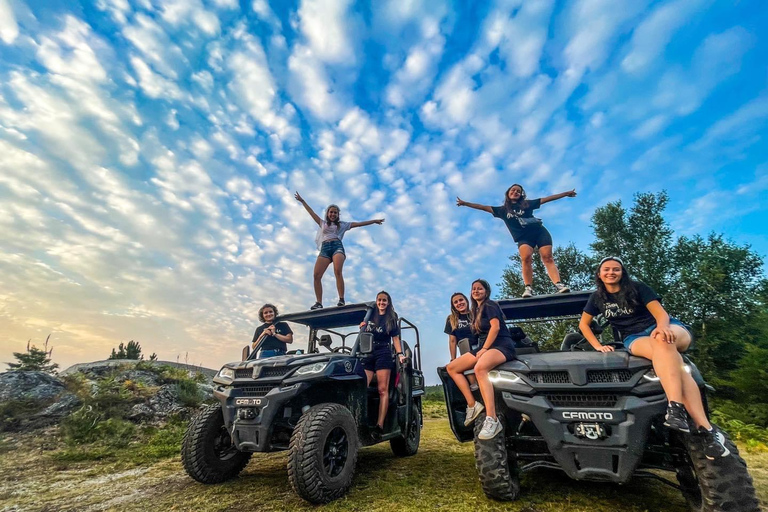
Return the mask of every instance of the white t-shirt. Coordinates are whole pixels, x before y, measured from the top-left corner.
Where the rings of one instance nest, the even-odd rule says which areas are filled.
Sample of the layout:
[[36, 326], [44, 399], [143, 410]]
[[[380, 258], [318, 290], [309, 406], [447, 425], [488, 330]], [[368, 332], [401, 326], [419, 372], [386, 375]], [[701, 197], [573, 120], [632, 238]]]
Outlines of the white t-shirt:
[[327, 224], [324, 220], [322, 224], [319, 228], [315, 239], [318, 249], [321, 249], [322, 243], [330, 240], [337, 239], [342, 240], [345, 233], [351, 226], [351, 222], [340, 221], [338, 226], [335, 224]]

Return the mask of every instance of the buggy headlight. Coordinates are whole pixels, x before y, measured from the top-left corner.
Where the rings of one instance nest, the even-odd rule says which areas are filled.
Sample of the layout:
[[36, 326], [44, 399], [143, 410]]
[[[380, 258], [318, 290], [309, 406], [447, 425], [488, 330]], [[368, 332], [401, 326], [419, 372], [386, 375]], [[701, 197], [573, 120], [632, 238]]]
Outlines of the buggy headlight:
[[[643, 379], [647, 381], [654, 382], [659, 382], [660, 380], [656, 373], [654, 369], [650, 369], [643, 375]], [[692, 371], [690, 365], [684, 363], [683, 370], [690, 375]]]
[[310, 374], [319, 373], [323, 371], [327, 366], [329, 362], [319, 362], [300, 367], [295, 373], [294, 375], [306, 375]]
[[225, 367], [223, 367], [218, 373], [217, 377], [224, 378], [222, 379], [234, 380], [235, 376], [235, 370], [231, 368]]
[[502, 383], [515, 384], [522, 381], [521, 377], [513, 372], [501, 370], [491, 370], [488, 375], [489, 380], [493, 383]]

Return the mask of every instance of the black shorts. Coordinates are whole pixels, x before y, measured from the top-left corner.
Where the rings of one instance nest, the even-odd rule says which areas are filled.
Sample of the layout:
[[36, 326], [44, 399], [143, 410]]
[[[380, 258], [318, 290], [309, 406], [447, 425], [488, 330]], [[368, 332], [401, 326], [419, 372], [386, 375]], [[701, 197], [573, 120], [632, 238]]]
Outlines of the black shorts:
[[496, 344], [494, 343], [491, 347], [491, 349], [495, 349], [501, 352], [505, 357], [506, 361], [510, 361], [516, 357], [516, 352], [514, 347], [507, 344]]
[[553, 243], [551, 235], [547, 229], [542, 225], [530, 226], [525, 228], [520, 236], [515, 240], [518, 246], [527, 245], [533, 248], [540, 247], [551, 246]]
[[374, 372], [380, 370], [394, 370], [395, 366], [395, 362], [392, 355], [392, 351], [389, 344], [381, 346], [375, 346], [372, 354], [363, 360], [363, 366], [365, 370]]

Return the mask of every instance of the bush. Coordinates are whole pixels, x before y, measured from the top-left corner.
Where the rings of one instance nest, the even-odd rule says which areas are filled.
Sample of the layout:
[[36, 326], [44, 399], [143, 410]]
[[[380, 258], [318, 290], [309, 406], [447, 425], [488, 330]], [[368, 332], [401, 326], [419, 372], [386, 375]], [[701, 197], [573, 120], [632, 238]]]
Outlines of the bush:
[[104, 415], [89, 405], [85, 405], [63, 420], [60, 426], [60, 433], [69, 444], [75, 444], [99, 442], [107, 446], [118, 448], [128, 446], [136, 431], [136, 425], [119, 418], [110, 418], [104, 419]]
[[203, 397], [196, 382], [187, 379], [178, 381], [175, 386], [177, 395], [183, 404], [188, 407], [197, 407], [201, 405]]

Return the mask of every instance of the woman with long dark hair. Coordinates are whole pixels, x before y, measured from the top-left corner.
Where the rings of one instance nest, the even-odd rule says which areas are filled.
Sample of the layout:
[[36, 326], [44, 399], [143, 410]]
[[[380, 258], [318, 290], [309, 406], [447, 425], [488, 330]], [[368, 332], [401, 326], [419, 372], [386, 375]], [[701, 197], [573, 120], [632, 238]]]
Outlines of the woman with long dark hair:
[[277, 307], [272, 304], [266, 303], [258, 311], [258, 318], [264, 323], [256, 329], [252, 342], [252, 348], [254, 350], [263, 337], [265, 341], [262, 343], [259, 358], [267, 358], [286, 354], [287, 344], [293, 343], [293, 333], [289, 325], [285, 322], [275, 322], [278, 312]]
[[601, 352], [610, 352], [615, 349], [609, 345], [602, 345], [590, 328], [593, 317], [601, 313], [622, 336], [624, 346], [631, 354], [651, 360], [656, 374], [669, 400], [664, 424], [674, 430], [689, 434], [691, 429], [689, 416], [695, 425], [696, 433], [703, 436], [706, 442], [705, 455], [709, 460], [730, 455], [724, 444], [724, 435], [708, 421], [699, 388], [692, 376], [685, 369], [681, 353], [689, 347], [692, 341], [692, 334], [685, 324], [669, 316], [661, 304], [661, 299], [652, 289], [643, 283], [631, 279], [620, 257], [607, 257], [600, 262], [596, 270], [595, 281], [597, 289], [590, 297], [581, 316], [579, 328], [592, 347]]
[[502, 426], [497, 417], [493, 384], [489, 381], [489, 372], [496, 367], [515, 357], [515, 351], [514, 342], [506, 325], [506, 320], [500, 306], [494, 301], [490, 299], [491, 293], [491, 288], [488, 282], [479, 278], [472, 283], [471, 294], [471, 310], [474, 318], [472, 325], [473, 330], [478, 336], [479, 348], [476, 354], [475, 374], [486, 411], [486, 417], [478, 437], [481, 441], [493, 438], [502, 430]]
[[[451, 360], [446, 366], [446, 370], [468, 403], [464, 424], [468, 427], [484, 409], [483, 404], [475, 400], [471, 390], [472, 378], [465, 376], [464, 372], [474, 368], [477, 361], [476, 355], [479, 349], [477, 336], [472, 327], [474, 319], [467, 297], [462, 293], [458, 292], [451, 295], [451, 314], [447, 317], [444, 331], [449, 335], [449, 348]], [[456, 357], [457, 343], [463, 339], [469, 339], [469, 351]]]
[[543, 225], [541, 220], [533, 216], [533, 211], [546, 203], [566, 197], [576, 197], [576, 189], [541, 198], [528, 200], [522, 185], [514, 184], [505, 191], [504, 205], [498, 207], [485, 205], [464, 201], [457, 197], [457, 206], [465, 206], [490, 213], [495, 217], [503, 220], [514, 240], [517, 244], [521, 261], [523, 282], [525, 287], [522, 297], [531, 297], [533, 293], [533, 256], [535, 248], [539, 248], [539, 254], [548, 274], [554, 285], [557, 293], [565, 293], [571, 290], [561, 282], [559, 272], [554, 260], [552, 249], [553, 242], [550, 233]]
[[395, 366], [392, 356], [392, 344], [401, 364], [405, 362], [405, 358], [400, 341], [400, 330], [398, 322], [398, 316], [394, 309], [391, 297], [387, 291], [380, 291], [376, 297], [376, 307], [368, 323], [360, 324], [368, 332], [373, 333], [373, 353], [363, 361], [368, 386], [370, 384], [375, 373], [377, 380], [377, 387], [379, 398], [379, 408], [376, 428], [373, 435], [379, 439], [382, 435], [389, 402], [389, 382], [391, 373]]
[[385, 219], [375, 219], [359, 222], [346, 222], [340, 220], [340, 208], [333, 203], [327, 207], [324, 220], [320, 218], [297, 191], [294, 196], [304, 207], [319, 227], [316, 237], [316, 241], [319, 251], [313, 273], [313, 283], [316, 300], [315, 304], [309, 308], [313, 310], [322, 308], [322, 277], [331, 263], [333, 264], [339, 298], [337, 306], [345, 306], [345, 286], [342, 272], [346, 256], [342, 241], [345, 232], [352, 228], [367, 226], [373, 224], [382, 224]]

